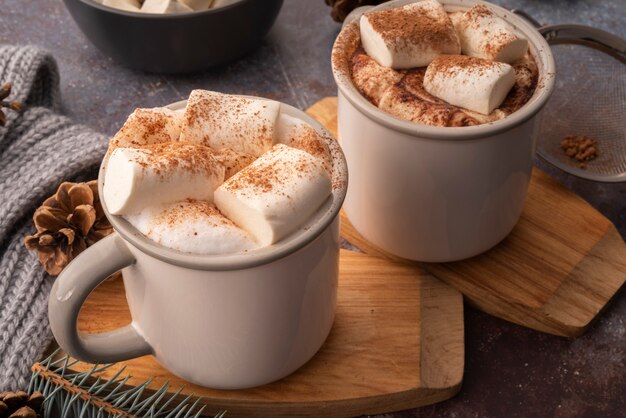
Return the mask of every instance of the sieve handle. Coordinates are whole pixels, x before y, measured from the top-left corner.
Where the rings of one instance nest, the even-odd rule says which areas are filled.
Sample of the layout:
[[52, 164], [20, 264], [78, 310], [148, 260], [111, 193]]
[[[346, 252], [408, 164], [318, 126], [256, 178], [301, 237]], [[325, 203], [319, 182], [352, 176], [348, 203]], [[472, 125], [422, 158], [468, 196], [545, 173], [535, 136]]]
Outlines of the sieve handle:
[[597, 49], [609, 54], [622, 62], [626, 64], [626, 40], [603, 30], [583, 25], [567, 24], [551, 25], [539, 28], [539, 31], [551, 45], [558, 44], [580, 44]]
[[621, 62], [626, 64], [626, 40], [619, 37], [606, 31], [589, 26], [573, 24], [542, 25], [531, 16], [522, 10], [512, 8], [512, 12], [524, 18], [535, 26], [547, 41], [550, 45], [563, 44], [578, 44], [590, 47], [604, 52], [616, 58]]

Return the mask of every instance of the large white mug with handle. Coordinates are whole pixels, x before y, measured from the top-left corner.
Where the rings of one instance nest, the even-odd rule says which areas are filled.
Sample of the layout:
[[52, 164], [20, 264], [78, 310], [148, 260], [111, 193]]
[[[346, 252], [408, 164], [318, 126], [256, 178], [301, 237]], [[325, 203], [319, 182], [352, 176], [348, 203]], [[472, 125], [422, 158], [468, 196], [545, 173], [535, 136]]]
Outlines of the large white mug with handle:
[[[288, 375], [304, 364], [319, 350], [330, 331], [334, 318], [338, 277], [339, 249], [339, 212], [347, 189], [347, 168], [341, 149], [324, 127], [300, 110], [281, 103], [281, 113], [306, 121], [326, 140], [333, 160], [333, 190], [331, 196], [304, 226], [292, 235], [271, 246], [239, 254], [219, 255], [200, 255], [184, 253], [163, 247], [145, 237], [122, 217], [110, 215], [103, 200], [103, 208], [114, 229], [112, 234], [86, 250], [68, 265], [54, 283], [49, 300], [49, 315], [52, 331], [60, 346], [73, 357], [88, 362], [110, 363], [152, 354], [165, 368], [188, 381], [204, 386], [222, 389], [246, 388], [268, 383]], [[77, 328], [78, 313], [89, 294], [107, 277], [120, 269], [122, 274], [133, 323], [114, 331], [98, 334], [81, 334]], [[98, 177], [101, 196], [107, 161], [105, 157]], [[175, 109], [184, 107], [185, 102], [170, 106]]]

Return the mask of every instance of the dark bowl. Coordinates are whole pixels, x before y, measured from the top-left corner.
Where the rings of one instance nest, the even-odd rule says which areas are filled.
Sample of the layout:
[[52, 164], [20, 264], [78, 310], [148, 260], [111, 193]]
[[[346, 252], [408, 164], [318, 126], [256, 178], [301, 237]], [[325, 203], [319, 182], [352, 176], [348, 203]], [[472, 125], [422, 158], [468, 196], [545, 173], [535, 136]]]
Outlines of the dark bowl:
[[92, 0], [63, 0], [73, 18], [89, 40], [100, 50], [122, 64], [135, 69], [161, 73], [179, 73], [199, 71], [228, 62], [246, 54], [258, 46], [273, 24], [282, 6], [283, 0], [241, 0], [228, 6], [196, 12], [163, 15], [128, 12], [106, 7]]

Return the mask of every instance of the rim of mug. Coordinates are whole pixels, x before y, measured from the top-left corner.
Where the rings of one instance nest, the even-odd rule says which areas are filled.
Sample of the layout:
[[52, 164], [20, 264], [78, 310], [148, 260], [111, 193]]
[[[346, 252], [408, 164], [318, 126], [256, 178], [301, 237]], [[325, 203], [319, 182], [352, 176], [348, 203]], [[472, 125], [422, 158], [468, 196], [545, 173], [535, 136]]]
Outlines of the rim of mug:
[[[329, 131], [319, 122], [301, 110], [280, 101], [280, 111], [304, 121], [316, 130], [328, 145], [332, 160], [332, 194], [306, 222], [307, 227], [303, 230], [302, 226], [284, 239], [272, 245], [238, 253], [206, 255], [183, 252], [162, 246], [144, 235], [122, 216], [110, 214], [103, 198], [101, 202], [105, 215], [114, 229], [125, 241], [144, 253], [167, 263], [191, 269], [216, 271], [239, 270], [266, 264], [285, 257], [305, 247], [326, 231], [337, 217], [346, 195], [348, 182], [347, 164], [342, 149]], [[98, 183], [99, 194], [103, 197], [104, 176], [109, 156], [108, 153], [103, 159], [99, 170]], [[183, 100], [164, 107], [174, 110], [183, 109], [187, 101]], [[264, 98], [245, 95], [237, 95], [241, 97], [268, 100]]]
[[[378, 123], [397, 131], [419, 138], [457, 141], [483, 138], [507, 131], [535, 116], [544, 107], [554, 88], [555, 80], [555, 63], [549, 44], [536, 28], [524, 18], [513, 13], [502, 7], [487, 2], [474, 0], [437, 0], [449, 11], [465, 10], [476, 4], [485, 4], [499, 16], [513, 25], [516, 30], [524, 34], [529, 41], [529, 45], [532, 55], [539, 64], [540, 72], [536, 89], [529, 101], [515, 112], [501, 120], [473, 126], [455, 127], [442, 127], [420, 124], [397, 118], [381, 110], [364, 97], [354, 85], [346, 64], [342, 64], [339, 59], [345, 60], [346, 53], [336, 53], [337, 46], [348, 34], [350, 27], [358, 26], [360, 14], [350, 22], [345, 24], [334, 43], [331, 58], [333, 76], [340, 92], [348, 101], [362, 113]], [[393, 0], [374, 7], [368, 8], [366, 12], [384, 10], [417, 2], [421, 0]]]

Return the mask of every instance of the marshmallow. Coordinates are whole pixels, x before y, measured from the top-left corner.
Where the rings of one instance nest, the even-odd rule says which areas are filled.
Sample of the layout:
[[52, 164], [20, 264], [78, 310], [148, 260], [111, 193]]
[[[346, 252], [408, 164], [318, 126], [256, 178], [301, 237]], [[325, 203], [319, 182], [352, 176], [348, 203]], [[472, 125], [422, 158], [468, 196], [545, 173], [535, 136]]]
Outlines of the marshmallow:
[[303, 151], [277, 143], [271, 150], [260, 157], [254, 162], [218, 187], [215, 192], [215, 203], [220, 211], [253, 236], [258, 244], [262, 246], [271, 245], [297, 230], [327, 199], [331, 193], [331, 183], [329, 175], [318, 159]]
[[424, 78], [424, 87], [431, 94], [446, 101], [450, 104], [488, 115], [501, 104], [515, 83], [515, 72], [509, 64], [460, 55], [445, 55], [436, 59], [428, 66]]
[[175, 0], [144, 0], [143, 4], [141, 7], [141, 12], [146, 13], [162, 14], [167, 13], [180, 13], [191, 12], [194, 10], [182, 3]]
[[395, 8], [363, 14], [360, 20], [360, 28], [361, 40], [364, 50], [381, 65], [397, 69], [403, 69], [426, 66], [440, 54], [459, 54], [461, 50], [460, 42], [452, 23], [442, 5], [435, 0], [423, 0], [418, 2]]
[[275, 142], [280, 143], [287, 145], [292, 141], [296, 130], [301, 125], [305, 124], [305, 122], [298, 118], [282, 113], [280, 113], [277, 119], [276, 125]]
[[390, 68], [381, 65], [361, 50], [357, 50], [351, 59], [352, 79], [358, 90], [375, 105], [377, 106], [382, 96], [387, 89], [402, 79], [402, 74]]
[[225, 181], [241, 170], [246, 167], [254, 161], [255, 157], [247, 154], [243, 154], [226, 148], [221, 150], [213, 150], [213, 155], [218, 162], [225, 167]]
[[277, 141], [291, 147], [299, 149], [306, 152], [319, 159], [325, 169], [332, 178], [332, 157], [328, 146], [324, 138], [317, 133], [317, 131], [308, 124], [301, 120], [287, 115], [281, 114], [278, 119], [277, 134]]
[[202, 90], [193, 90], [189, 97], [182, 122], [180, 140], [203, 144], [218, 150], [228, 148], [234, 151], [258, 157], [271, 148], [274, 142], [276, 120], [280, 111], [280, 103], [275, 101], [249, 98]]
[[523, 57], [528, 49], [528, 41], [518, 36], [510, 24], [496, 15], [486, 5], [478, 4], [469, 9], [459, 17], [455, 16], [453, 20], [460, 39], [463, 54], [476, 57], [507, 63], [512, 63]]
[[104, 0], [100, 3], [106, 6], [126, 11], [137, 12], [140, 10], [141, 5], [139, 0]]
[[247, 251], [258, 247], [253, 238], [227, 218], [209, 201], [187, 200], [161, 205], [146, 208], [138, 214], [124, 217], [137, 229], [148, 238], [165, 247], [187, 253], [204, 254], [223, 254]]
[[212, 201], [214, 191], [224, 180], [225, 169], [213, 156], [211, 150], [201, 145], [176, 142], [172, 143], [153, 145], [138, 149], [132, 148], [117, 148], [111, 153], [106, 166], [103, 195], [104, 200], [110, 213], [116, 215], [134, 214], [149, 206], [176, 201], [188, 198]]
[[212, 5], [212, 8], [224, 7], [238, 2], [242, 0], [215, 0]]
[[180, 3], [195, 11], [206, 10], [212, 6], [213, 0], [178, 0]]
[[109, 148], [111, 150], [118, 147], [139, 147], [147, 145], [177, 141], [180, 133], [180, 129], [182, 113], [178, 111], [173, 111], [167, 108], [152, 108], [150, 109], [136, 109], [128, 118], [122, 127], [110, 141]]

